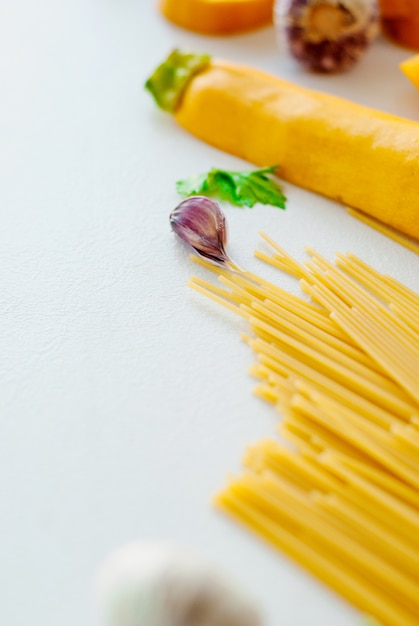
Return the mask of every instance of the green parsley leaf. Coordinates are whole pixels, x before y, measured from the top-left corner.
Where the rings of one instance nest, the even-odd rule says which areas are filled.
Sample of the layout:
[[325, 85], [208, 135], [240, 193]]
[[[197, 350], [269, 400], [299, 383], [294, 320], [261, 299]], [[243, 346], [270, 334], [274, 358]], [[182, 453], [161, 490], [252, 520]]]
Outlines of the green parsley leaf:
[[176, 188], [178, 193], [183, 196], [186, 197], [193, 195], [205, 195], [209, 192], [208, 179], [208, 174], [199, 174], [182, 181], [178, 181], [176, 184]]
[[252, 207], [257, 203], [275, 206], [285, 210], [286, 199], [279, 184], [268, 176], [274, 174], [279, 166], [272, 166], [266, 168], [249, 172], [232, 172], [213, 168], [207, 173], [194, 176], [176, 183], [176, 187], [179, 194], [185, 197], [196, 195], [202, 195], [227, 201], [238, 206]]

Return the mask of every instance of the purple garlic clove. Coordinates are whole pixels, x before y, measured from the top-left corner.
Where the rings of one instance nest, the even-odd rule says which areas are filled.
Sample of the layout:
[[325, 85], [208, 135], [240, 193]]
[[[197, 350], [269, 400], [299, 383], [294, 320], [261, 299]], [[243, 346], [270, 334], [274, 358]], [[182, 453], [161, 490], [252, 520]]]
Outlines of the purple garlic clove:
[[218, 265], [225, 266], [234, 266], [225, 249], [227, 238], [227, 231], [225, 217], [218, 203], [204, 196], [192, 196], [182, 201], [170, 215], [170, 221], [172, 228], [177, 235], [200, 255]]
[[360, 59], [378, 32], [379, 24], [379, 10], [377, 0], [279, 0], [276, 15], [276, 21], [281, 32], [281, 37], [286, 39], [290, 53], [310, 70], [325, 72], [337, 72], [347, 70]]

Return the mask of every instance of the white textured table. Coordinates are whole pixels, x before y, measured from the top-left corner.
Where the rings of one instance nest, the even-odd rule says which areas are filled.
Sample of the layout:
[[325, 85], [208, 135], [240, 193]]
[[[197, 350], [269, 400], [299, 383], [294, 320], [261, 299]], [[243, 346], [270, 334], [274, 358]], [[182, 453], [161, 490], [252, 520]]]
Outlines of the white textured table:
[[[361, 616], [291, 563], [211, 509], [210, 500], [230, 472], [237, 472], [245, 445], [275, 433], [276, 412], [251, 394], [254, 382], [246, 372], [253, 356], [239, 338], [240, 321], [184, 286], [192, 268], [186, 252], [169, 230], [168, 215], [177, 202], [174, 181], [214, 166], [238, 168], [244, 164], [199, 142], [176, 126], [170, 117], [158, 112], [141, 86], [150, 71], [175, 45], [253, 64], [314, 88], [321, 88], [385, 110], [419, 119], [419, 95], [396, 68], [409, 53], [379, 41], [352, 74], [330, 78], [308, 75], [277, 53], [272, 29], [225, 39], [199, 37], [166, 24], [147, 0], [45, 0], [41, 2], [3, 0], [0, 15], [0, 151], [1, 408], [0, 415], [0, 623], [10, 626], [84, 626], [92, 623], [89, 584], [104, 555], [123, 543], [140, 538], [162, 538], [185, 542], [213, 559], [251, 590], [267, 612], [267, 626], [357, 626]], [[285, 212], [265, 206], [247, 210], [226, 207], [232, 257], [295, 290], [294, 283], [254, 261], [251, 251], [259, 245], [257, 231], [264, 229], [301, 260], [307, 243], [332, 259], [336, 251], [350, 250], [419, 290], [418, 258], [364, 226], [330, 202], [285, 184], [289, 202]]]

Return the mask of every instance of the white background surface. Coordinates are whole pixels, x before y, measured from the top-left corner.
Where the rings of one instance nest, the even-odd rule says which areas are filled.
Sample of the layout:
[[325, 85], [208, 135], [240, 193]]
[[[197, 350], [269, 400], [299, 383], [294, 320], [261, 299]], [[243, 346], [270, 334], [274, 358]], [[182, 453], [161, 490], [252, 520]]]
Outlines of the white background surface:
[[[196, 141], [156, 108], [141, 87], [146, 77], [175, 45], [253, 64], [305, 84], [419, 120], [419, 94], [401, 74], [396, 65], [410, 54], [379, 40], [356, 70], [344, 76], [322, 77], [305, 74], [292, 61], [278, 54], [272, 29], [225, 39], [200, 37], [169, 25], [158, 15], [151, 0], [2, 1], [0, 7], [0, 156], [1, 402], [0, 423], [0, 623], [10, 626], [86, 626], [92, 623], [90, 585], [98, 566], [110, 551], [128, 541], [147, 538], [178, 540], [209, 556], [253, 593], [266, 612], [268, 626], [356, 626], [361, 617], [309, 576], [211, 508], [210, 501], [230, 472], [237, 472], [245, 445], [275, 432], [276, 412], [252, 395], [254, 382], [246, 372], [253, 357], [240, 339], [241, 322], [184, 286], [190, 273], [197, 270], [169, 229], [168, 214], [178, 201], [173, 185], [177, 179], [215, 167], [241, 168], [245, 164]], [[350, 250], [419, 290], [417, 257], [348, 216], [342, 207], [284, 184], [289, 200], [286, 212], [266, 206], [247, 210], [225, 207], [230, 228], [230, 253], [238, 263], [297, 291], [295, 283], [253, 260], [252, 251], [259, 245], [258, 230], [265, 230], [301, 260], [307, 243], [332, 259], [335, 252]]]

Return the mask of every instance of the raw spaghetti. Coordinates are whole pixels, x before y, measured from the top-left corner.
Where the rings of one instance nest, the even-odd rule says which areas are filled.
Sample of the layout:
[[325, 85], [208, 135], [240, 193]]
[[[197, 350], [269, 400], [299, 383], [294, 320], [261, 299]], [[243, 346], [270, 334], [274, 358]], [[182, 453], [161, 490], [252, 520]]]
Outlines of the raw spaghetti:
[[419, 606], [419, 295], [389, 276], [384, 276], [353, 254], [338, 255], [334, 265], [309, 248], [310, 261], [301, 265], [266, 235], [261, 235], [274, 251], [270, 254], [256, 252], [256, 256], [299, 279], [302, 290], [311, 300], [297, 297], [252, 273], [224, 271], [194, 256], [195, 261], [217, 273], [221, 286], [192, 276], [189, 283], [193, 288], [225, 306], [247, 320], [249, 331], [243, 337], [257, 356], [251, 372], [259, 381], [255, 394], [276, 406], [282, 418], [278, 430], [287, 442], [263, 441], [246, 450], [243, 475], [230, 480], [226, 488], [215, 498], [216, 505], [304, 567], [362, 611], [377, 619], [384, 626], [418, 626]]

